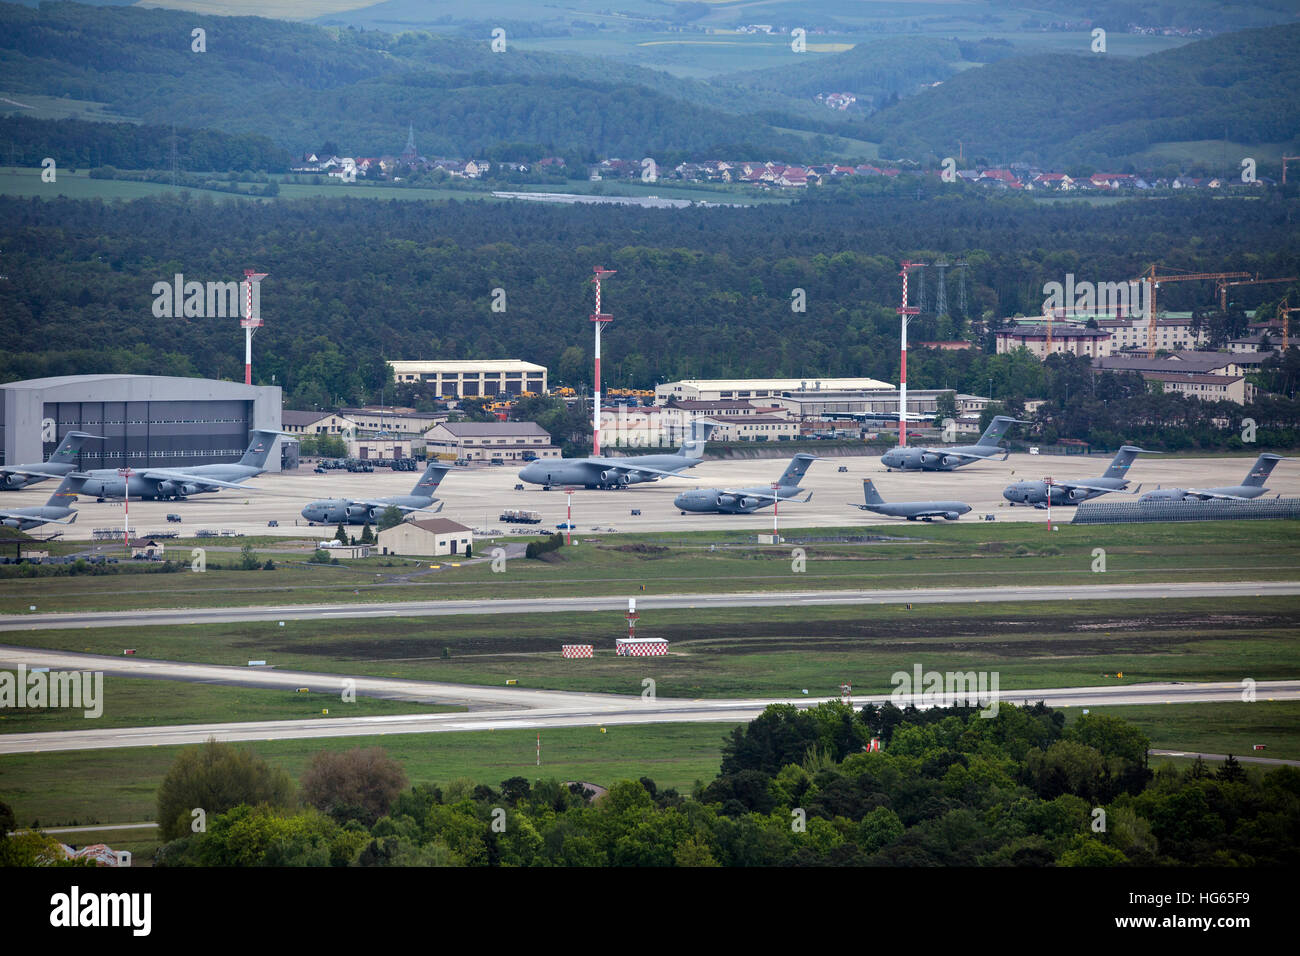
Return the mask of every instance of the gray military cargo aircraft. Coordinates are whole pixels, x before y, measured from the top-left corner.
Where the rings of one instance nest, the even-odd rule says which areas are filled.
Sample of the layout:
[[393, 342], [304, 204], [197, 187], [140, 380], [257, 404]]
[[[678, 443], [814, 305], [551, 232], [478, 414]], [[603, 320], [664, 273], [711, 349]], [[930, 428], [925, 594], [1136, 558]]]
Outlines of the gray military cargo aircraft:
[[709, 434], [715, 426], [715, 422], [697, 421], [692, 426], [692, 435], [675, 454], [642, 455], [618, 458], [592, 457], [569, 459], [540, 459], [525, 466], [517, 475], [521, 480], [547, 488], [557, 485], [609, 489], [625, 488], [631, 484], [654, 481], [673, 476], [684, 477], [678, 472], [699, 464]]
[[955, 446], [947, 448], [897, 447], [884, 454], [880, 460], [888, 469], [940, 471], [949, 471], [980, 460], [1005, 460], [1010, 452], [997, 444], [1012, 424], [1025, 422], [1006, 416], [995, 416], [977, 443], [969, 446]]
[[123, 498], [127, 491], [131, 499], [182, 499], [194, 494], [219, 491], [222, 487], [248, 490], [240, 482], [264, 473], [266, 460], [280, 432], [269, 430], [254, 430], [248, 448], [239, 462], [230, 464], [211, 464], [179, 469], [144, 467], [130, 475], [128, 487], [116, 469], [96, 469], [85, 472], [71, 472], [68, 476], [79, 480], [72, 487], [75, 492], [95, 496], [99, 500]]
[[956, 521], [961, 515], [970, 511], [971, 507], [964, 502], [949, 500], [899, 502], [885, 502], [874, 485], [872, 480], [868, 478], [863, 481], [865, 504], [849, 503], [862, 510], [893, 517], [901, 517], [910, 520], [923, 520], [928, 522], [937, 517]]
[[[341, 498], [316, 500], [304, 507], [300, 514], [310, 522], [333, 524], [341, 522], [359, 525], [369, 522], [374, 523], [388, 507], [396, 507], [405, 513], [418, 512], [437, 513], [444, 505], [433, 495], [441, 481], [451, 469], [450, 465], [434, 460], [428, 466], [409, 494], [382, 497], [371, 499], [351, 499]], [[433, 503], [437, 503], [437, 508], [432, 508]]]
[[44, 506], [28, 507], [6, 510], [0, 510], [0, 524], [23, 531], [38, 527], [48, 523], [69, 524], [76, 522], [77, 512], [70, 506], [77, 500], [73, 486], [76, 482], [75, 478], [65, 477]]
[[1158, 488], [1141, 496], [1139, 501], [1158, 500], [1203, 500], [1214, 499], [1249, 500], [1260, 496], [1269, 490], [1263, 486], [1278, 461], [1291, 460], [1272, 453], [1262, 453], [1255, 461], [1241, 485], [1210, 488], [1206, 489]]
[[55, 477], [61, 477], [73, 471], [75, 466], [75, 459], [86, 439], [96, 439], [100, 437], [79, 431], [69, 431], [46, 462], [38, 464], [9, 466], [0, 466], [0, 490], [16, 490]]
[[[1076, 505], [1080, 502], [1112, 492], [1136, 494], [1140, 487], [1131, 492], [1126, 491], [1128, 481], [1125, 477], [1126, 472], [1139, 453], [1156, 454], [1127, 444], [1120, 448], [1103, 476], [1085, 481], [1053, 480], [1051, 484], [1051, 505]], [[1045, 508], [1047, 504], [1048, 486], [1044, 480], [1015, 482], [1004, 489], [1003, 495], [1013, 506], [1018, 503], [1028, 504], [1038, 508]]]
[[801, 499], [796, 497], [803, 490], [799, 485], [811, 462], [819, 459], [811, 454], [801, 453], [795, 455], [778, 480], [778, 489], [773, 489], [769, 486], [756, 486], [737, 489], [695, 489], [683, 492], [674, 498], [674, 504], [682, 512], [736, 514], [751, 513], [762, 508], [771, 506], [778, 500], [793, 500], [803, 504], [811, 499], [813, 493], [809, 490], [806, 497]]

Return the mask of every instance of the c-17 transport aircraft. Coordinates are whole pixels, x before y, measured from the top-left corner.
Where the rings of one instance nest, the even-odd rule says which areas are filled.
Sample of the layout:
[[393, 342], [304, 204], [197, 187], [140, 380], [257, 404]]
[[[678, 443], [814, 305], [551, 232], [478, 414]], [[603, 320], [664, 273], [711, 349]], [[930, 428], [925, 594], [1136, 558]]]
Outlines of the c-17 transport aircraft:
[[64, 437], [46, 462], [38, 464], [9, 466], [0, 466], [0, 490], [16, 490], [55, 477], [61, 477], [73, 471], [75, 466], [75, 459], [84, 441], [101, 437], [78, 431], [69, 431]]
[[[395, 507], [404, 512], [441, 511], [443, 505], [433, 494], [451, 468], [435, 459], [428, 466], [409, 494], [383, 497], [372, 499], [322, 499], [311, 502], [300, 512], [309, 522], [361, 524], [377, 521], [378, 517], [389, 507]], [[431, 507], [437, 501], [438, 508]]]
[[888, 469], [940, 471], [949, 471], [980, 460], [994, 460], [1005, 461], [1009, 454], [1008, 450], [997, 444], [1012, 424], [1025, 422], [1006, 416], [995, 416], [984, 433], [975, 445], [933, 449], [918, 447], [895, 447], [879, 459]]
[[1291, 460], [1272, 453], [1262, 453], [1255, 461], [1241, 485], [1210, 488], [1206, 489], [1158, 488], [1141, 496], [1139, 501], [1158, 500], [1199, 500], [1216, 499], [1249, 500], [1260, 496], [1269, 490], [1263, 486], [1278, 461]]
[[893, 517], [902, 517], [908, 520], [918, 520], [931, 521], [935, 516], [954, 521], [972, 508], [964, 502], [949, 500], [899, 502], [885, 502], [870, 478], [863, 480], [865, 504], [849, 503], [862, 510]]
[[681, 512], [735, 514], [749, 513], [773, 505], [776, 501], [789, 499], [804, 503], [811, 500], [812, 492], [808, 490], [807, 497], [800, 499], [796, 497], [803, 490], [799, 485], [811, 462], [819, 459], [811, 454], [801, 453], [795, 455], [777, 482], [778, 488], [774, 489], [769, 486], [756, 486], [737, 489], [694, 489], [683, 492], [674, 498], [674, 504]]
[[182, 499], [193, 494], [216, 491], [222, 488], [236, 488], [247, 490], [240, 482], [264, 473], [266, 460], [280, 432], [271, 430], [254, 430], [248, 448], [239, 462], [230, 464], [211, 464], [181, 469], [143, 467], [125, 480], [115, 468], [96, 469], [85, 472], [70, 472], [68, 477], [74, 479], [72, 490], [98, 499], [121, 498], [129, 491], [129, 497], [135, 499]]
[[631, 484], [654, 481], [666, 477], [679, 476], [681, 471], [699, 464], [709, 435], [717, 423], [697, 420], [692, 426], [692, 436], [676, 453], [612, 458], [601, 457], [540, 459], [525, 466], [517, 475], [521, 480], [548, 488], [555, 485], [569, 485], [590, 488], [624, 488]]
[[[1080, 502], [1112, 492], [1136, 494], [1140, 486], [1132, 492], [1126, 491], [1128, 481], [1124, 476], [1138, 454], [1159, 452], [1149, 452], [1134, 446], [1126, 445], [1120, 448], [1102, 477], [1084, 481], [1053, 480], [1051, 484], [1051, 505], [1076, 505]], [[1045, 508], [1047, 504], [1048, 486], [1045, 480], [1015, 482], [1004, 489], [1003, 495], [1013, 506], [1017, 503], [1028, 504], [1038, 508]]]
[[70, 524], [76, 521], [77, 513], [70, 505], [77, 500], [72, 487], [76, 480], [70, 477], [64, 477], [58, 487], [44, 506], [26, 507], [0, 511], [0, 524], [23, 531], [38, 527], [48, 523]]

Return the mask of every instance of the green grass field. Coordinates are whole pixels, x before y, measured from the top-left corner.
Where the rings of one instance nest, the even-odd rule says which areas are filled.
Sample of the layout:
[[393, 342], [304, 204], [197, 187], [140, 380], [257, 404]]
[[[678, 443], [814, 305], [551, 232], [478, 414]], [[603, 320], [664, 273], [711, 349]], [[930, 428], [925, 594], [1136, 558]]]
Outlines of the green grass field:
[[[97, 718], [84, 717], [85, 709], [9, 708], [0, 711], [0, 734], [219, 722], [308, 719], [322, 715], [328, 709], [330, 718], [459, 711], [464, 708], [360, 697], [345, 703], [340, 692], [282, 690], [225, 686], [106, 675], [102, 687], [102, 715]], [[0, 668], [0, 673], [13, 672], [13, 668]]]
[[[35, 603], [39, 612], [517, 597], [541, 597], [745, 591], [1123, 583], [1186, 581], [1294, 580], [1300, 567], [1300, 538], [1292, 521], [1120, 526], [1062, 526], [1049, 540], [1040, 524], [911, 525], [886, 528], [788, 529], [784, 547], [755, 546], [752, 532], [729, 531], [577, 536], [580, 544], [561, 549], [551, 561], [518, 559], [496, 574], [488, 561], [454, 568], [444, 560], [417, 573], [407, 560], [379, 557], [327, 567], [294, 565], [278, 554], [276, 571], [189, 571], [133, 577], [125, 589], [118, 574], [0, 579], [0, 613], [24, 613]], [[892, 540], [862, 544], [823, 542], [819, 537], [886, 535]], [[212, 539], [181, 539], [170, 546], [188, 562], [189, 549]], [[793, 571], [792, 547], [805, 549], [805, 571]], [[1096, 548], [1105, 550], [1105, 575], [1093, 571]], [[481, 558], [502, 539], [476, 542]], [[221, 553], [210, 561], [231, 563], [234, 553]]]
[[[696, 779], [708, 781], [717, 774], [722, 742], [731, 724], [665, 724], [641, 727], [612, 727], [603, 735], [598, 728], [560, 728], [542, 732], [542, 767], [536, 766], [536, 731], [513, 730], [423, 735], [386, 735], [319, 740], [264, 742], [241, 744], [298, 778], [317, 751], [379, 746], [403, 764], [411, 783], [447, 783], [461, 777], [496, 787], [507, 778], [579, 780], [601, 784], [649, 775], [661, 786], [689, 790]], [[160, 747], [0, 756], [0, 799], [13, 806], [19, 826], [49, 826], [144, 822], [154, 820], [156, 790], [180, 747]]]
[[[649, 776], [660, 786], [688, 791], [696, 780], [707, 782], [718, 773], [722, 742], [732, 727], [724, 724], [631, 727], [555, 729], [542, 733], [542, 767], [536, 765], [536, 733], [512, 730], [455, 734], [383, 736], [326, 740], [269, 742], [242, 745], [298, 778], [317, 751], [379, 746], [402, 763], [411, 782], [445, 785], [459, 777], [496, 787], [507, 778], [578, 780], [605, 785], [617, 780]], [[148, 822], [155, 816], [155, 792], [180, 747], [90, 751], [0, 757], [0, 799], [13, 806], [19, 827]], [[1300, 702], [1238, 704], [1094, 709], [1131, 719], [1150, 736], [1153, 748], [1249, 754], [1252, 743], [1266, 742], [1269, 756], [1295, 759], [1300, 725]], [[116, 848], [133, 850], [143, 865], [157, 844], [148, 831], [112, 831], [62, 836], [62, 841], [81, 845], [102, 841]], [[1069, 711], [1067, 720], [1077, 719], [1078, 711]]]
[[[1193, 681], [1300, 678], [1300, 647], [1295, 626], [1300, 597], [1225, 600], [1066, 602], [1059, 604], [995, 604], [883, 606], [643, 611], [637, 634], [668, 638], [671, 653], [665, 658], [616, 658], [613, 640], [626, 633], [621, 614], [539, 614], [514, 618], [507, 616], [302, 621], [135, 628], [127, 634], [117, 629], [45, 630], [7, 633], [5, 644], [120, 656], [126, 640], [140, 658], [244, 666], [251, 657], [283, 669], [503, 686], [508, 679], [530, 688], [640, 694], [644, 677], [654, 679], [659, 697], [701, 698], [838, 694], [841, 681], [850, 680], [858, 693], [889, 693], [892, 673], [921, 664], [925, 669], [997, 671], [1002, 689], [1176, 680]], [[597, 656], [589, 660], [563, 660], [558, 646], [572, 642], [593, 643]]]

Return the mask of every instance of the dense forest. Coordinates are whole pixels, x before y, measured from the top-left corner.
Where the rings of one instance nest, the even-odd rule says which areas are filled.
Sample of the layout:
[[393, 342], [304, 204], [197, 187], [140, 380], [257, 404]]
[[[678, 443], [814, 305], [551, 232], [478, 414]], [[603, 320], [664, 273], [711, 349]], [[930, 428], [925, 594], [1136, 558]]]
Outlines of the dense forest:
[[[1113, 171], [1112, 165], [1131, 169], [1135, 155], [1158, 143], [1228, 139], [1237, 144], [1295, 144], [1300, 121], [1300, 101], [1294, 92], [1300, 81], [1300, 23], [1232, 33], [1136, 59], [1108, 55], [1040, 55], [1005, 60], [958, 74], [945, 83], [874, 115], [866, 124], [864, 138], [880, 141], [883, 155], [954, 154], [959, 139], [967, 155], [996, 164], [1023, 161], [1052, 164], [1087, 163]], [[1230, 156], [1230, 169], [1239, 172], [1240, 156]], [[1013, 105], [1006, 95], [1015, 90]]]
[[[328, 139], [353, 156], [399, 152], [408, 122], [415, 122], [424, 153], [469, 158], [510, 142], [531, 142], [548, 154], [633, 158], [664, 153], [693, 158], [827, 161], [844, 147], [834, 134], [880, 143], [881, 155], [927, 161], [958, 152], [999, 165], [1016, 160], [1129, 169], [1152, 144], [1221, 140], [1253, 145], [1294, 143], [1300, 107], [1292, 93], [1299, 79], [1300, 24], [1244, 30], [1138, 58], [1088, 53], [1021, 55], [1007, 41], [909, 37], [865, 41], [842, 53], [799, 58], [787, 65], [694, 81], [610, 58], [524, 51], [492, 52], [486, 39], [328, 27], [250, 17], [216, 17], [171, 10], [89, 6], [59, 2], [34, 8], [0, 3], [0, 83], [10, 96], [37, 94], [103, 104], [112, 114], [161, 126], [206, 127], [236, 134], [265, 135], [293, 155], [316, 149]], [[813, 99], [824, 92], [853, 92], [861, 101], [849, 112], [828, 110]], [[830, 135], [807, 143], [790, 128]], [[202, 51], [193, 50], [191, 31], [205, 30]]]
[[[651, 150], [727, 151], [743, 146], [762, 157], [794, 153], [803, 141], [750, 114], [775, 109], [787, 125], [799, 126], [798, 114], [824, 116], [826, 109], [779, 93], [755, 90], [741, 99], [733, 91], [608, 59], [509, 50], [508, 54], [493, 54], [486, 42], [425, 34], [331, 29], [252, 17], [216, 17], [169, 10], [45, 3], [38, 9], [0, 3], [0, 83], [11, 95], [40, 94], [106, 104], [116, 114], [155, 124], [211, 127], [229, 132], [270, 136], [278, 146], [298, 155], [330, 139], [351, 156], [400, 152], [408, 123], [415, 122], [421, 150], [428, 155], [473, 156], [500, 142], [533, 141], [556, 153], [575, 151], [641, 157]], [[192, 49], [191, 30], [205, 29], [203, 52]]]
[[[549, 366], [553, 385], [581, 386], [589, 381], [593, 265], [619, 270], [606, 287], [605, 309], [616, 317], [604, 339], [606, 386], [639, 387], [689, 377], [865, 375], [892, 382], [897, 376], [899, 260], [966, 259], [967, 315], [959, 313], [956, 269], [948, 271], [950, 315], [923, 314], [912, 322], [912, 342], [966, 335], [1014, 314], [1039, 314], [1044, 284], [1069, 274], [1102, 282], [1131, 278], [1152, 261], [1167, 269], [1298, 274], [1300, 259], [1291, 201], [1276, 197], [1250, 202], [1187, 197], [1096, 206], [1082, 202], [1051, 204], [973, 194], [918, 199], [908, 189], [880, 195], [825, 186], [800, 203], [759, 207], [668, 210], [482, 202], [384, 202], [354, 199], [262, 203], [181, 196], [112, 204], [88, 201], [0, 199], [0, 331], [9, 349], [0, 358], [2, 380], [85, 372], [172, 373], [238, 379], [242, 372], [242, 334], [231, 319], [155, 319], [153, 286], [181, 273], [188, 281], [234, 281], [250, 266], [269, 273], [261, 295], [266, 324], [253, 343], [255, 380], [284, 387], [290, 408], [374, 399], [386, 380], [384, 359], [517, 357]], [[1047, 397], [1060, 379], [1031, 358], [975, 352], [915, 352], [912, 386], [953, 388], [1002, 400]], [[1096, 402], [1094, 424], [1053, 423], [1073, 437], [1120, 428], [1125, 410], [1115, 402]], [[1181, 282], [1161, 291], [1163, 307], [1186, 310], [1212, 302], [1213, 287]], [[1167, 407], [1203, 419], [1206, 407], [1168, 397]], [[1060, 395], [1077, 416], [1083, 390]], [[493, 312], [493, 289], [504, 289], [504, 312]], [[795, 288], [805, 290], [805, 312], [793, 311]]]
[[[776, 705], [726, 739], [719, 776], [686, 795], [647, 779], [613, 782], [604, 795], [585, 785], [512, 777], [495, 788], [463, 780], [408, 786], [402, 767], [378, 749], [319, 753], [304, 773], [298, 793], [287, 775], [244, 750], [213, 742], [183, 750], [158, 790], [158, 817], [164, 844], [153, 863], [164, 866], [358, 865], [545, 866], [1241, 866], [1294, 867], [1300, 860], [1300, 770], [1290, 767], [1248, 772], [1232, 757], [1213, 767], [1199, 759], [1185, 769], [1147, 767], [1148, 738], [1118, 716], [1084, 715], [1068, 728], [1060, 711], [1003, 704], [991, 715], [973, 707], [918, 710], [868, 705], [858, 712], [837, 701], [803, 711]], [[35, 834], [0, 841], [0, 862], [32, 863], [49, 837]], [[207, 809], [206, 832], [190, 832], [193, 806]], [[865, 752], [872, 737], [881, 741], [879, 752]]]

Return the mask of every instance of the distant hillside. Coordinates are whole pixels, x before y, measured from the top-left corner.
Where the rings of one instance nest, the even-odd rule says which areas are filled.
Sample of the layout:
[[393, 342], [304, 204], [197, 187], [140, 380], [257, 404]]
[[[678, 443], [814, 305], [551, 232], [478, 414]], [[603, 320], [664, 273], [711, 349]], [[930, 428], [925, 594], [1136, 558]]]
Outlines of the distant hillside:
[[[653, 150], [705, 150], [718, 143], [750, 143], [758, 155], [793, 156], [801, 142], [740, 111], [783, 110], [792, 100], [778, 93], [757, 94], [738, 103], [732, 92], [605, 59], [525, 52], [492, 53], [486, 43], [419, 33], [393, 35], [246, 17], [215, 17], [163, 10], [47, 3], [37, 9], [0, 3], [0, 90], [104, 102], [119, 113], [152, 123], [219, 128], [228, 132], [266, 135], [293, 153], [316, 148], [327, 138], [350, 152], [400, 150], [405, 124], [415, 121], [423, 151], [468, 156], [502, 140], [538, 142], [553, 151], [635, 156]], [[191, 50], [191, 30], [205, 29], [205, 52]]]
[[863, 138], [880, 141], [883, 155], [952, 154], [962, 140], [967, 153], [997, 163], [1022, 160], [1058, 166], [1077, 162], [1112, 166], [1158, 142], [1228, 139], [1247, 144], [1294, 142], [1300, 124], [1300, 24], [1227, 34], [1134, 60], [1105, 55], [1040, 55], [1006, 60], [958, 74], [940, 86], [905, 100], [869, 118]]
[[717, 78], [717, 82], [761, 90], [778, 91], [787, 95], [810, 97], [820, 92], [850, 92], [861, 98], [881, 99], [888, 94], [907, 95], [917, 91], [922, 85], [949, 78], [970, 62], [989, 63], [1015, 54], [1015, 48], [1007, 41], [964, 42], [916, 36], [861, 43], [850, 50], [833, 56], [822, 56], [780, 67], [729, 74]]

